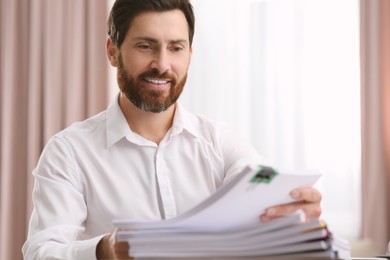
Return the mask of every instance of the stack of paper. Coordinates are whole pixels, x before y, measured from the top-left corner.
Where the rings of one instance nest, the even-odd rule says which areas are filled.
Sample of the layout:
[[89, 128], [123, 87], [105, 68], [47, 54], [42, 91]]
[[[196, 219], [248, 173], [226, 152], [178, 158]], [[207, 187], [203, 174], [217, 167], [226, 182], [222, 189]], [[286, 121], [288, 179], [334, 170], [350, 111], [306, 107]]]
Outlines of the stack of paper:
[[266, 223], [260, 223], [259, 217], [269, 206], [288, 203], [295, 201], [288, 195], [290, 191], [299, 187], [312, 186], [319, 178], [320, 174], [279, 174], [272, 169], [267, 167], [249, 166], [233, 180], [190, 211], [178, 217], [164, 221], [150, 222], [137, 222], [126, 220], [117, 220], [113, 222], [119, 229], [117, 236], [118, 241], [127, 241], [130, 245], [129, 255], [138, 258], [166, 258], [239, 257], [284, 256], [298, 258], [316, 257], [334, 259], [350, 259], [348, 242], [336, 237], [330, 233], [324, 222], [318, 220], [304, 221], [304, 217], [302, 212]]

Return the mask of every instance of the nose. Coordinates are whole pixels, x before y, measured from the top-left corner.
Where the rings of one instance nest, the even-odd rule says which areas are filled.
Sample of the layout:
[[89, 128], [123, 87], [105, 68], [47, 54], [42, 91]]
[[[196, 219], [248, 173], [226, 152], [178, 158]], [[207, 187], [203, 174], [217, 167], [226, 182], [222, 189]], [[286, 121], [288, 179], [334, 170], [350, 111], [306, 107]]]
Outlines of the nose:
[[166, 50], [161, 50], [157, 52], [156, 52], [154, 56], [153, 60], [151, 64], [151, 68], [157, 70], [162, 74], [170, 70], [170, 67], [169, 56]]

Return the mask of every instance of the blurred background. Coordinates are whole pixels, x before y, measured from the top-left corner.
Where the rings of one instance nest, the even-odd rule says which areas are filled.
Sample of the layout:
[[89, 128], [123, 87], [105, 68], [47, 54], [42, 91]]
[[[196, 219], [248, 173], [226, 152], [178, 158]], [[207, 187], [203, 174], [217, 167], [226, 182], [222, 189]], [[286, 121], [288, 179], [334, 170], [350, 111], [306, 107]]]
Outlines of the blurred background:
[[[318, 185], [323, 195], [323, 218], [334, 233], [349, 240], [353, 247], [353, 256], [371, 256], [384, 253], [390, 237], [389, 187], [390, 159], [390, 0], [192, 0], [196, 17], [196, 21], [193, 55], [188, 82], [180, 101], [190, 111], [227, 122], [250, 141], [271, 164], [280, 169], [317, 169], [324, 175]], [[113, 0], [0, 0], [0, 143], [0, 259], [22, 259], [21, 247], [25, 240], [32, 206], [31, 196], [33, 181], [31, 173], [45, 144], [52, 135], [76, 121], [80, 121], [105, 109], [117, 96], [116, 70], [108, 65], [105, 52], [106, 22]]]

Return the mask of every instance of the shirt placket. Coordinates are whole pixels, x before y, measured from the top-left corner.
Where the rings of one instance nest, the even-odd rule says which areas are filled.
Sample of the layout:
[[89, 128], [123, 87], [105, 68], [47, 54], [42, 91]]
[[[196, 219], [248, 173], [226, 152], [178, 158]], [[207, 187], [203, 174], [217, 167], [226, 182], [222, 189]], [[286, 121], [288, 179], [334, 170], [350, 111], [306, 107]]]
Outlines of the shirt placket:
[[165, 220], [176, 216], [177, 214], [176, 204], [174, 198], [172, 189], [169, 176], [169, 170], [163, 156], [162, 148], [158, 148], [156, 155], [156, 173], [162, 204], [164, 212]]

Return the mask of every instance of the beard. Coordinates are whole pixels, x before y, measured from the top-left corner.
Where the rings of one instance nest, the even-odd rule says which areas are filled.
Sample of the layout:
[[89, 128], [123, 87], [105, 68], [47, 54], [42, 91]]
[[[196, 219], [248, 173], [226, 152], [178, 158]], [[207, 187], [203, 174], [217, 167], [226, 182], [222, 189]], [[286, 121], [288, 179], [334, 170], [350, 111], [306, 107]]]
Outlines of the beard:
[[[117, 71], [117, 80], [120, 89], [131, 102], [135, 106], [140, 109], [148, 112], [159, 113], [166, 110], [177, 101], [183, 90], [187, 79], [187, 72], [180, 82], [178, 82], [178, 78], [175, 74], [168, 72], [161, 73], [156, 69], [151, 69], [135, 77], [132, 76], [125, 70], [121, 55], [120, 57], [119, 55]], [[169, 80], [171, 85], [168, 93], [163, 90], [152, 90], [145, 87], [145, 78], [152, 78], [156, 79]]]

